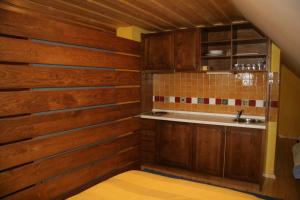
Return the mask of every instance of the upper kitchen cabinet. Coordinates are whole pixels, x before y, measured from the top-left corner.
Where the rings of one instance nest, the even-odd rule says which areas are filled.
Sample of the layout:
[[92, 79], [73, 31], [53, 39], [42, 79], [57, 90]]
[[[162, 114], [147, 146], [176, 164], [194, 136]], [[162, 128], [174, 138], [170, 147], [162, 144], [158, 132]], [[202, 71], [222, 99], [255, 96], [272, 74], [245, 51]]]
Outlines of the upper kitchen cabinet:
[[170, 70], [170, 71], [174, 69], [174, 36], [173, 32], [162, 32], [160, 33], [145, 34], [142, 36], [143, 50], [143, 69], [146, 70]]
[[211, 71], [231, 71], [231, 26], [229, 25], [227, 26], [217, 26], [202, 28], [201, 31], [201, 60], [202, 68], [205, 72], [206, 70]]
[[237, 24], [207, 27], [201, 28], [201, 68], [205, 71], [222, 71], [245, 72], [259, 71], [264, 72], [268, 71], [269, 59], [269, 40], [263, 33], [250, 23], [241, 23]]
[[183, 29], [177, 30], [173, 32], [167, 32], [148, 34], [143, 35], [144, 66], [144, 70], [157, 71], [191, 71], [196, 70], [199, 63], [199, 48], [199, 33], [197, 29], [194, 28], [190, 29]]
[[250, 23], [245, 23], [241, 24], [236, 24], [232, 25], [232, 69], [235, 71], [268, 71], [269, 59], [269, 40], [263, 33]]
[[175, 70], [178, 71], [192, 70], [196, 70], [199, 64], [199, 37], [198, 30], [196, 29], [181, 29], [183, 30], [179, 30], [175, 31], [174, 36], [174, 58]]
[[227, 25], [206, 27], [200, 28], [182, 29], [174, 31], [148, 34], [143, 35], [143, 44], [144, 70], [149, 71], [205, 71], [246, 72], [251, 72], [255, 71], [266, 72], [269, 70], [269, 39], [263, 33], [250, 23], [240, 23]]

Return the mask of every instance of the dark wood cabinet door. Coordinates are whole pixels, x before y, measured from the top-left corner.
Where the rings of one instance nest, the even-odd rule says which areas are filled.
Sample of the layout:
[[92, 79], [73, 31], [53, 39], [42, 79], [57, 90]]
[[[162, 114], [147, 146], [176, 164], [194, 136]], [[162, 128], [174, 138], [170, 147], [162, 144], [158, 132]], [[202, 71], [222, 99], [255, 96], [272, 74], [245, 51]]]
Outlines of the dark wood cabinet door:
[[165, 32], [161, 33], [147, 34], [143, 35], [144, 61], [143, 66], [144, 70], [170, 70], [174, 68], [174, 52], [173, 43], [174, 45], [173, 36], [173, 32]]
[[200, 38], [199, 32], [195, 29], [184, 29], [186, 30], [181, 30], [175, 31], [174, 36], [174, 63], [175, 69], [176, 71], [193, 70], [197, 69], [197, 67], [199, 63], [200, 58], [199, 49], [200, 41], [199, 36]]
[[141, 153], [141, 158], [142, 164], [155, 164], [156, 159], [157, 145], [157, 128], [156, 124], [157, 120], [145, 119], [141, 119], [141, 128], [139, 132], [140, 132], [141, 136], [141, 143], [140, 147]]
[[225, 134], [224, 132], [225, 128], [221, 126], [196, 125], [195, 136], [195, 152], [194, 150], [195, 158], [195, 167], [196, 171], [198, 171], [209, 174], [219, 176], [223, 176], [224, 150]]
[[233, 178], [253, 182], [259, 182], [262, 175], [261, 169], [262, 149], [261, 147], [262, 143], [262, 138], [263, 132], [262, 130], [245, 128], [234, 128], [232, 127], [227, 129], [226, 136], [226, 153], [225, 172], [225, 176], [229, 178]]
[[161, 122], [159, 130], [159, 153], [158, 158], [160, 163], [163, 164], [180, 167], [187, 168], [191, 168], [192, 158], [191, 156], [192, 152], [192, 125], [188, 124], [169, 122]]

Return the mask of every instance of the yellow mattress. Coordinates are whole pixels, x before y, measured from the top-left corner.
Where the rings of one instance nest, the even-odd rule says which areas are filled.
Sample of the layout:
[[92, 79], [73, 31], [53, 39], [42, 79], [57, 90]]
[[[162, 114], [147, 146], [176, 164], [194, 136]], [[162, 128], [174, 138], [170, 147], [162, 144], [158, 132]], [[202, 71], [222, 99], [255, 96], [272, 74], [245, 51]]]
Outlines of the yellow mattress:
[[113, 177], [86, 190], [68, 199], [71, 200], [142, 200], [246, 200], [259, 199], [255, 196], [239, 192], [232, 190], [214, 186], [178, 179], [170, 178], [145, 172], [132, 170], [134, 171], [128, 171]]

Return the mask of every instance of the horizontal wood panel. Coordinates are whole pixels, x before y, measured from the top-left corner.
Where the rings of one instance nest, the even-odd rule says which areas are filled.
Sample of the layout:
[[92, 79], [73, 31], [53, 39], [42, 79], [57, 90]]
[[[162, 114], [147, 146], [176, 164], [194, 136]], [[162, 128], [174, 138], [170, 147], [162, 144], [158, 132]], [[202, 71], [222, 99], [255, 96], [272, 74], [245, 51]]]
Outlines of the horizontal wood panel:
[[140, 113], [140, 103], [131, 103], [129, 104], [117, 105], [106, 107], [102, 107], [90, 109], [54, 113], [43, 115], [34, 115], [19, 117], [10, 118], [6, 118], [0, 119], [0, 144], [1, 144], [33, 137], [44, 135], [55, 132], [64, 131], [70, 129], [72, 129], [100, 123], [128, 117], [136, 115]]
[[112, 177], [124, 172], [131, 170], [140, 170], [141, 168], [141, 162], [139, 158], [137, 161], [130, 162], [124, 166], [120, 167], [120, 166], [112, 171], [100, 177], [88, 182], [88, 183], [78, 187], [75, 189], [61, 195], [59, 195], [57, 199], [65, 199], [77, 194], [95, 185]]
[[116, 94], [116, 101], [117, 103], [122, 102], [139, 101], [140, 99], [140, 87], [129, 87], [125, 88], [119, 88], [115, 89], [118, 91], [114, 94]]
[[113, 157], [110, 159], [94, 163], [88, 166], [55, 178], [43, 183], [34, 186], [30, 188], [17, 193], [11, 196], [7, 197], [7, 199], [54, 199], [58, 196], [71, 191], [87, 183], [92, 180], [100, 177], [106, 174], [117, 170], [127, 166], [138, 160], [139, 154], [138, 148], [134, 147]]
[[[83, 188], [125, 170], [132, 169], [140, 164], [139, 157], [140, 134], [137, 132], [140, 128], [139, 118], [133, 117], [140, 113], [140, 44], [105, 33], [90, 29], [66, 24], [42, 18], [40, 14], [28, 16], [33, 10], [25, 11], [21, 5], [14, 9], [14, 3], [24, 1], [13, 1], [11, 5], [6, 1], [0, 7], [0, 136], [0, 198], [25, 199], [62, 199]], [[9, 12], [10, 9], [20, 13]], [[79, 19], [83, 16], [75, 16]]]
[[24, 65], [6, 65], [0, 64], [0, 88], [8, 89], [11, 88], [31, 88], [54, 87], [63, 87], [96, 86], [103, 86], [126, 85], [140, 85], [140, 73], [136, 72], [124, 71], [102, 70], [65, 68], [57, 67], [39, 67]]
[[105, 67], [111, 67], [121, 69], [140, 70], [140, 58], [131, 56], [110, 53], [86, 49], [71, 47], [53, 45], [42, 43], [37, 42], [29, 40], [17, 39], [4, 37], [0, 37], [0, 61], [12, 62], [29, 63], [54, 64], [82, 66]]
[[140, 85], [141, 83], [141, 73], [139, 72], [122, 71], [121, 71], [116, 71], [115, 73], [116, 81], [115, 85]]
[[26, 187], [37, 183], [41, 181], [50, 177], [55, 176], [64, 172], [88, 163], [105, 158], [114, 154], [123, 149], [138, 145], [139, 143], [139, 134], [131, 134], [126, 136], [118, 138], [115, 141], [104, 144], [100, 144], [87, 148], [60, 155], [36, 162], [11, 170], [0, 173], [0, 197], [9, 194]]
[[91, 106], [103, 104], [112, 104], [116, 103], [134, 101], [138, 101], [140, 95], [138, 86], [131, 88], [112, 88], [90, 89], [81, 89], [63, 90], [29, 91], [25, 91], [3, 92], [0, 93], [0, 116], [6, 116], [22, 114], [27, 113], [31, 113], [49, 111], [53, 110], [73, 108], [85, 106]]
[[137, 118], [132, 118], [124, 120], [112, 122], [112, 123], [84, 128], [79, 130], [75, 130], [65, 134], [36, 139], [16, 143], [2, 146], [0, 146], [0, 170], [6, 169], [15, 166], [42, 158], [82, 146], [98, 142], [102, 140], [106, 140], [110, 138], [114, 138], [126, 133], [133, 132], [139, 129], [139, 122]]
[[119, 38], [112, 34], [106, 33], [92, 29], [76, 26], [52, 20], [41, 18], [34, 17], [3, 10], [1, 8], [0, 13], [0, 33], [5, 34], [24, 37], [42, 39], [72, 44], [74, 44], [110, 50], [135, 54], [140, 54], [140, 43], [121, 38]]

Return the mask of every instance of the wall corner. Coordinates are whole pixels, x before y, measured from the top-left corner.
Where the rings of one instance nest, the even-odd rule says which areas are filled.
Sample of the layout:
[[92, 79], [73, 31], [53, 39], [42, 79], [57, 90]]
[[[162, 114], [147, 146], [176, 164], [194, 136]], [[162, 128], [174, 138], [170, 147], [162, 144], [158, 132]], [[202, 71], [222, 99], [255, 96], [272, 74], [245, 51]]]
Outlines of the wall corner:
[[125, 39], [133, 40], [139, 42], [141, 42], [141, 34], [146, 33], [150, 33], [152, 32], [145, 29], [135, 26], [129, 26], [127, 27], [121, 27], [117, 28], [117, 29], [116, 33], [118, 37], [127, 38]]

